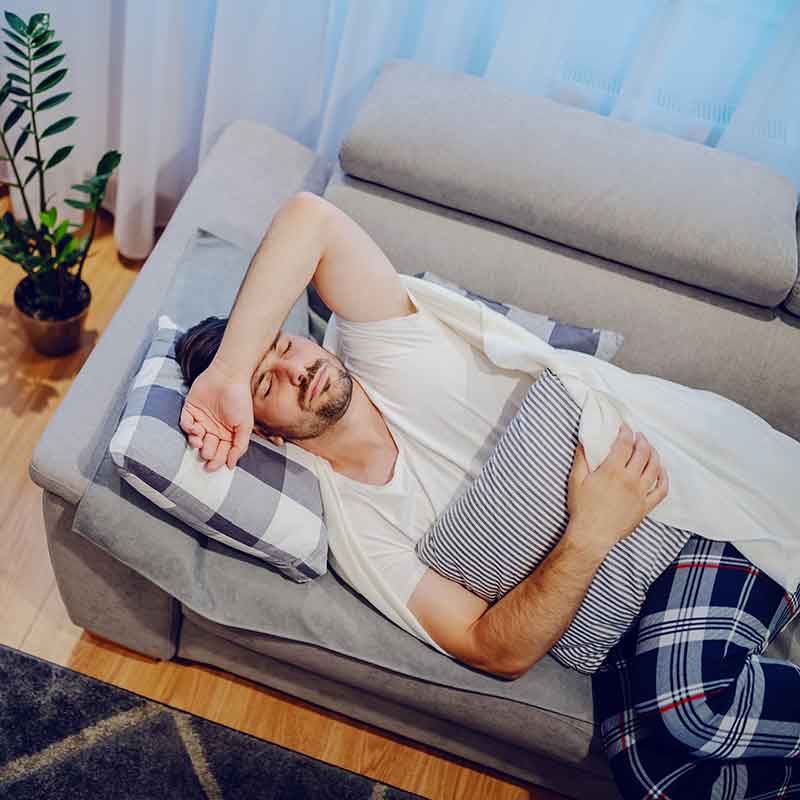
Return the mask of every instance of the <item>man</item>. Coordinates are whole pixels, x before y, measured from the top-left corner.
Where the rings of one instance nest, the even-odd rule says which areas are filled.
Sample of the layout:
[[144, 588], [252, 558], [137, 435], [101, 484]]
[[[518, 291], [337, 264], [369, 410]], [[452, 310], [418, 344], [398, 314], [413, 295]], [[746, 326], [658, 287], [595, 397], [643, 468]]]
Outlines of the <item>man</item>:
[[[419, 562], [412, 547], [461, 488], [476, 476], [532, 382], [523, 373], [498, 368], [438, 320], [418, 307], [383, 252], [353, 220], [322, 198], [301, 192], [279, 208], [243, 282], [229, 320], [209, 319], [189, 331], [176, 350], [190, 388], [180, 424], [211, 470], [234, 465], [245, 451], [253, 427], [279, 446], [286, 438], [329, 462], [365, 550], [432, 639], [457, 659], [498, 676], [517, 678], [544, 655], [568, 627], [599, 565], [612, 546], [631, 531], [667, 494], [669, 477], [645, 437], [623, 428], [604, 463], [590, 474], [581, 447], [577, 448], [570, 484], [570, 523], [560, 542], [528, 578], [493, 606]], [[748, 577], [747, 591], [724, 584], [731, 598], [712, 598], [731, 612], [694, 622], [705, 634], [689, 636], [700, 664], [690, 684], [664, 678], [651, 656], [685, 644], [681, 625], [661, 637], [658, 649], [643, 645], [635, 629], [612, 653], [595, 681], [598, 714], [616, 779], [626, 796], [641, 796], [655, 787], [666, 796], [699, 796], [697, 788], [726, 786], [735, 798], [758, 787], [762, 797], [778, 796], [781, 785], [797, 778], [786, 759], [800, 752], [800, 708], [765, 706], [747, 694], [752, 669], [770, 678], [757, 686], [761, 696], [787, 692], [800, 699], [800, 669], [785, 663], [780, 674], [760, 660], [760, 649], [797, 610], [796, 602], [727, 543], [711, 543], [695, 535], [649, 599], [642, 619], [669, 618], [670, 588], [686, 576], [733, 565]], [[344, 361], [305, 337], [285, 335], [278, 327], [310, 281], [335, 315], [342, 335]], [[736, 631], [739, 610], [747, 613], [752, 636], [741, 640]], [[696, 648], [717, 640], [722, 629], [728, 637], [723, 654]], [[711, 599], [697, 593], [698, 605]]]

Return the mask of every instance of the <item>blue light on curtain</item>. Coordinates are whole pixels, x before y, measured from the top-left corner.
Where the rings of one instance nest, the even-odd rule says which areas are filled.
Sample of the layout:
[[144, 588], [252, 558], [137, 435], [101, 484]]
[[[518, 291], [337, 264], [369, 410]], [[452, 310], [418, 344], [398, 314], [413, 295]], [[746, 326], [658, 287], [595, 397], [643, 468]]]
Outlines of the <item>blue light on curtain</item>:
[[201, 154], [205, 152], [223, 126], [239, 115], [263, 120], [332, 160], [380, 66], [389, 58], [407, 58], [450, 71], [472, 74], [519, 91], [542, 96], [758, 160], [787, 175], [800, 188], [800, 0], [592, 0], [356, 0], [307, 0], [292, 5], [279, 0], [217, 0], [217, 19]]

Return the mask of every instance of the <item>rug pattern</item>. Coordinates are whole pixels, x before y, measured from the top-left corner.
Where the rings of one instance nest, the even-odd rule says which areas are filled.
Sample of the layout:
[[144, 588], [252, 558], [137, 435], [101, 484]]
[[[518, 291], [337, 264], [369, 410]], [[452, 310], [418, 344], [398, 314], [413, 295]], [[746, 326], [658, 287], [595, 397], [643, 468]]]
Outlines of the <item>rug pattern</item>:
[[0, 644], [0, 798], [19, 800], [45, 800], [53, 798], [134, 800], [167, 797], [191, 800], [221, 800], [225, 798], [271, 800], [420, 800], [420, 796], [402, 790], [146, 698], [9, 647]]

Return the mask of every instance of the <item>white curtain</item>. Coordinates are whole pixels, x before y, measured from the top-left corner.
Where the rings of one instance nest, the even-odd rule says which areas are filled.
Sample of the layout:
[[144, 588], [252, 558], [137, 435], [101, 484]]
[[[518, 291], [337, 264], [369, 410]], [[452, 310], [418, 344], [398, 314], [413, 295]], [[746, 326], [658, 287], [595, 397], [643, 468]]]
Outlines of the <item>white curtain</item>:
[[[469, 73], [519, 91], [543, 96], [758, 160], [787, 175], [800, 190], [800, 0], [488, 0], [49, 0], [45, 8], [27, 0], [7, 0], [3, 7], [26, 20], [37, 11], [48, 10], [70, 73], [52, 92], [73, 91], [72, 96], [57, 108], [41, 113], [46, 125], [68, 114], [80, 118], [71, 128], [44, 141], [46, 155], [65, 144], [76, 144], [70, 157], [46, 173], [46, 191], [61, 217], [80, 222], [80, 212], [63, 203], [64, 197], [83, 197], [69, 186], [91, 176], [102, 153], [113, 148], [122, 152], [122, 162], [108, 188], [103, 206], [114, 214], [116, 244], [123, 256], [145, 258], [154, 244], [154, 226], [166, 223], [206, 153], [229, 122], [243, 117], [266, 123], [332, 160], [380, 66], [389, 58], [408, 58], [454, 72]], [[25, 187], [31, 204], [38, 208], [38, 180]], [[11, 190], [15, 215], [25, 215], [18, 190]], [[8, 101], [0, 111], [0, 124], [13, 108]], [[33, 153], [30, 139], [17, 158]], [[14, 180], [4, 161], [4, 179]], [[7, 140], [13, 145], [20, 122]], [[12, 68], [4, 58], [0, 74]]]

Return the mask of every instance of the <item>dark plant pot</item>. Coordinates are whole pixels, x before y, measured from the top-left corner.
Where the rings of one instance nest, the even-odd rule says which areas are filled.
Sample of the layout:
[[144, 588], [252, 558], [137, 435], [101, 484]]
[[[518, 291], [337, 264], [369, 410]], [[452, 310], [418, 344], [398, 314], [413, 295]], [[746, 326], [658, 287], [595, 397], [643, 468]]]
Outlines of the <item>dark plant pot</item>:
[[72, 352], [79, 347], [84, 323], [91, 299], [90, 287], [81, 278], [79, 288], [69, 303], [65, 304], [63, 312], [67, 316], [61, 316], [36, 307], [32, 279], [27, 275], [17, 284], [14, 294], [15, 312], [18, 320], [24, 329], [34, 349], [43, 355], [56, 356]]

